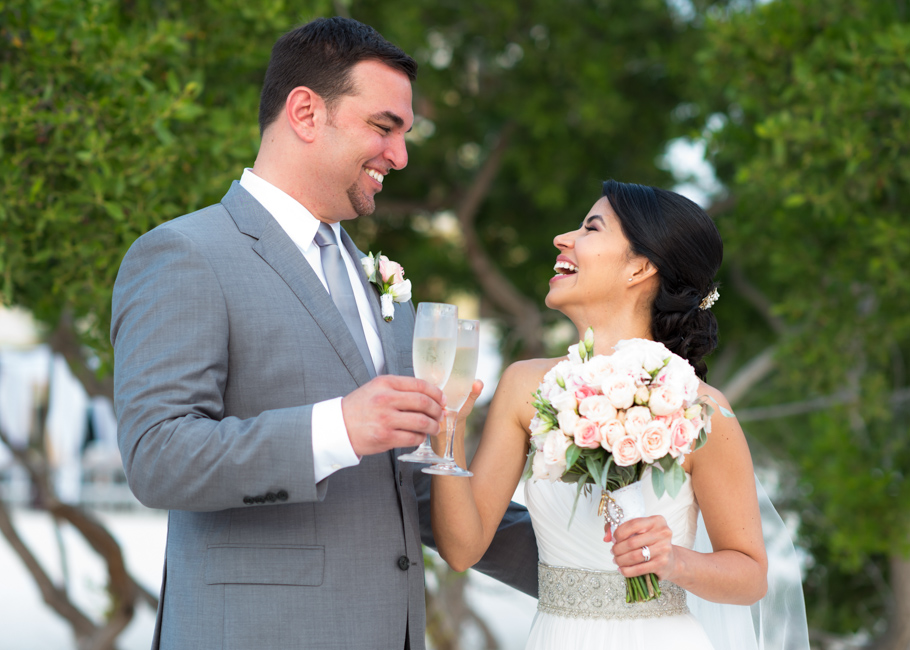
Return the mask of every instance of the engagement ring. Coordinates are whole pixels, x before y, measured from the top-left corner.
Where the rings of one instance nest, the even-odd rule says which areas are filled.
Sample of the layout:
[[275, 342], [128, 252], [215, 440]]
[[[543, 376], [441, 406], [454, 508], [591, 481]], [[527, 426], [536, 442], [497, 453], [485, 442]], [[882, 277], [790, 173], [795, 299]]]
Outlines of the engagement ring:
[[641, 547], [641, 551], [645, 562], [650, 561], [651, 557], [651, 554], [649, 549], [647, 545], [645, 545]]

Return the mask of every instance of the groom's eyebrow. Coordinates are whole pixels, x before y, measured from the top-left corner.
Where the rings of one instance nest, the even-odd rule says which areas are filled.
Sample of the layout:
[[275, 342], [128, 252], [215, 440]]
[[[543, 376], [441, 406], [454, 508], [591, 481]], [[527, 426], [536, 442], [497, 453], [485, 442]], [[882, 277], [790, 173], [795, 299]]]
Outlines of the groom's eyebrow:
[[[392, 122], [396, 126], [400, 128], [404, 125], [404, 120], [396, 114], [390, 111], [384, 111], [372, 114], [370, 117], [373, 121], [378, 120], [380, 121], [385, 120]], [[407, 132], [412, 131], [409, 128]]]

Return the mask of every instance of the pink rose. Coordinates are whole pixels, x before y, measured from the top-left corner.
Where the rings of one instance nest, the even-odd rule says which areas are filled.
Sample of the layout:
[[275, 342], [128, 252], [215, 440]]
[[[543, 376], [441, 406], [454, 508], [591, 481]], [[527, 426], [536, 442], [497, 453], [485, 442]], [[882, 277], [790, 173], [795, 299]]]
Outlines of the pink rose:
[[671, 443], [669, 453], [674, 457], [690, 452], [690, 444], [697, 436], [697, 431], [693, 426], [691, 421], [684, 418], [678, 418], [673, 420], [669, 427], [670, 441]]
[[639, 437], [652, 418], [651, 412], [649, 408], [642, 406], [635, 406], [627, 410], [624, 425], [627, 434], [634, 437]]
[[575, 388], [574, 392], [576, 399], [580, 402], [589, 397], [597, 395], [597, 391], [592, 387], [586, 384], [582, 384]]
[[390, 259], [382, 254], [379, 259], [379, 270], [383, 283], [389, 283], [396, 284], [404, 281], [404, 274], [403, 269], [399, 263], [389, 260]]
[[665, 423], [659, 420], [654, 420], [645, 427], [640, 440], [641, 451], [643, 460], [648, 463], [652, 463], [667, 455], [669, 453], [671, 442], [670, 432]]
[[648, 404], [650, 409], [654, 415], [660, 416], [664, 416], [672, 414], [683, 406], [683, 396], [681, 392], [670, 386], [663, 385], [652, 390]]
[[625, 436], [616, 442], [613, 446], [613, 458], [615, 463], [619, 466], [625, 467], [633, 465], [642, 459], [641, 450], [637, 441], [630, 436]]
[[627, 435], [623, 425], [619, 420], [614, 419], [601, 425], [601, 446], [608, 451], [612, 451], [615, 444], [621, 439]]
[[616, 418], [617, 412], [606, 396], [600, 395], [595, 395], [585, 398], [581, 401], [578, 408], [581, 415], [599, 423], [604, 423]]
[[600, 427], [594, 422], [585, 418], [581, 418], [575, 426], [574, 441], [577, 446], [583, 448], [594, 449], [601, 446], [602, 437]]
[[624, 409], [632, 407], [637, 387], [634, 381], [631, 377], [624, 375], [620, 375], [611, 377], [605, 381], [602, 387], [603, 393], [609, 400], [614, 407], [618, 409]]

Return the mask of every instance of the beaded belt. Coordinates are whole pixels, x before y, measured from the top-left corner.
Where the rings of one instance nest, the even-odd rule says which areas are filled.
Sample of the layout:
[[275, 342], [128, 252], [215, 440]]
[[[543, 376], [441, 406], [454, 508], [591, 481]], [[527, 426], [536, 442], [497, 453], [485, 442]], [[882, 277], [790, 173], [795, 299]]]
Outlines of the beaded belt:
[[625, 579], [618, 571], [593, 571], [573, 568], [552, 566], [539, 562], [539, 592], [538, 611], [566, 618], [601, 619], [616, 619], [620, 620], [662, 617], [689, 614], [685, 590], [670, 581], [660, 581], [661, 596], [654, 600], [630, 604], [625, 602]]

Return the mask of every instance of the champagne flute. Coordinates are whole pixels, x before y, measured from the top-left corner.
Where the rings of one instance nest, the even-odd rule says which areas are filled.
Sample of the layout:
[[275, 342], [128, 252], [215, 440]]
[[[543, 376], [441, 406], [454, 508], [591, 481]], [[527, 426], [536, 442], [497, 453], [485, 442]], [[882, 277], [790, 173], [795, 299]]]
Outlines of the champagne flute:
[[[456, 306], [442, 303], [420, 303], [417, 309], [412, 350], [415, 377], [422, 379], [441, 388], [445, 386], [451, 373], [455, 357], [458, 323]], [[400, 461], [424, 463], [444, 462], [445, 459], [434, 452], [428, 437], [415, 451], [398, 457]]]
[[426, 474], [468, 477], [473, 473], [460, 467], [454, 459], [454, 435], [458, 412], [466, 401], [470, 393], [476, 374], [479, 351], [479, 321], [458, 319], [457, 345], [454, 364], [450, 377], [443, 388], [446, 398], [446, 439], [445, 462], [421, 469]]

